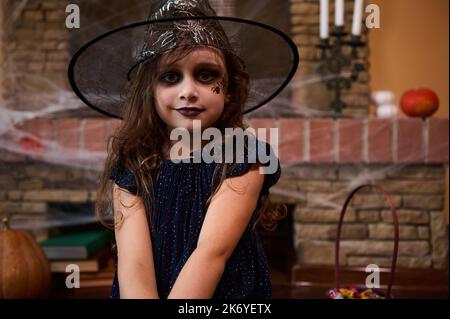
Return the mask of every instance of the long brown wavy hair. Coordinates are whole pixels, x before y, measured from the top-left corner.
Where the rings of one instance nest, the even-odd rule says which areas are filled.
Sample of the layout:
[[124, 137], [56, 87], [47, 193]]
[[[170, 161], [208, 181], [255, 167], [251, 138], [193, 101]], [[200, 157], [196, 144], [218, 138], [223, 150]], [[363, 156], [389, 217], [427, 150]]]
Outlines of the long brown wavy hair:
[[[164, 159], [163, 146], [170, 143], [169, 135], [165, 124], [157, 114], [153, 90], [147, 88], [153, 88], [158, 76], [155, 71], [162, 56], [142, 63], [137, 70], [133, 80], [130, 84], [124, 107], [123, 122], [114, 134], [108, 138], [108, 154], [103, 172], [101, 176], [96, 198], [96, 215], [100, 222], [108, 228], [118, 227], [124, 218], [120, 210], [113, 211], [113, 181], [109, 178], [118, 160], [135, 175], [137, 195], [141, 197], [145, 207], [149, 224], [152, 229], [154, 212], [153, 201], [153, 180]], [[214, 126], [224, 133], [225, 128], [248, 128], [244, 124], [242, 110], [248, 95], [249, 78], [240, 61], [234, 54], [222, 51], [227, 73], [228, 81], [225, 94], [229, 94], [230, 100], [224, 105], [224, 110]], [[285, 205], [274, 206], [270, 203], [268, 195], [262, 195], [259, 200], [261, 205], [260, 212], [254, 226], [259, 223], [268, 230], [275, 230], [278, 220], [285, 217], [287, 209]], [[228, 164], [215, 166], [211, 186], [211, 196], [207, 199], [206, 207], [208, 207], [212, 198], [217, 192], [225, 179]], [[170, 61], [174, 63], [192, 52], [197, 47], [191, 46], [189, 47], [178, 47], [170, 52]], [[213, 183], [221, 167], [222, 167], [219, 183]], [[119, 214], [114, 219], [114, 213]]]

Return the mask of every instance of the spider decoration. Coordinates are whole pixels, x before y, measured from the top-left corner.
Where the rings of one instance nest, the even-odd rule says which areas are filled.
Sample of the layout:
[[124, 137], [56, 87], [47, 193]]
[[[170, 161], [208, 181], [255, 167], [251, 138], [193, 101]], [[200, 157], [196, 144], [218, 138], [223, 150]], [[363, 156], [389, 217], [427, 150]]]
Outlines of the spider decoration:
[[179, 11], [186, 10], [186, 11], [192, 8], [199, 6], [199, 5], [198, 1], [194, 0], [168, 0], [165, 5], [160, 8], [152, 17], [153, 18], [163, 18], [166, 13], [170, 13], [173, 7], [173, 9]]
[[217, 33], [212, 31], [214, 29], [208, 27], [208, 22], [199, 20], [188, 20], [184, 21], [178, 21], [174, 22], [175, 28], [179, 30], [183, 33], [188, 35], [193, 39], [196, 44], [202, 44], [217, 45], [219, 42], [219, 40], [215, 38], [217, 37]]
[[215, 83], [215, 85], [211, 88], [212, 92], [216, 94], [220, 94], [222, 92], [226, 93], [225, 92], [224, 79], [222, 78], [219, 82]]
[[193, 43], [193, 44], [206, 45], [220, 48], [225, 47], [225, 40], [221, 32], [216, 32], [212, 23], [208, 21], [194, 20], [188, 20], [184, 21], [176, 21], [172, 23], [168, 23], [161, 27], [155, 28], [151, 25], [146, 32], [144, 46], [140, 54], [139, 58], [143, 60], [152, 56], [159, 52], [162, 52], [176, 47], [178, 42], [185, 42], [185, 41]]
[[215, 86], [211, 89], [212, 91], [212, 92], [216, 94], [220, 94], [221, 91], [219, 86]]
[[[160, 53], [174, 48], [178, 45], [186, 43], [201, 45], [212, 46], [218, 48], [229, 48], [229, 43], [226, 35], [223, 31], [222, 27], [219, 22], [199, 19], [189, 19], [189, 17], [201, 16], [202, 11], [201, 9], [202, 3], [197, 0], [169, 0], [154, 13], [149, 18], [150, 21], [166, 18], [186, 17], [186, 20], [181, 20], [169, 21], [156, 25], [150, 24], [145, 32], [144, 39], [144, 44], [137, 57], [140, 62], [152, 57]], [[213, 13], [209, 7], [204, 9], [212, 15]]]

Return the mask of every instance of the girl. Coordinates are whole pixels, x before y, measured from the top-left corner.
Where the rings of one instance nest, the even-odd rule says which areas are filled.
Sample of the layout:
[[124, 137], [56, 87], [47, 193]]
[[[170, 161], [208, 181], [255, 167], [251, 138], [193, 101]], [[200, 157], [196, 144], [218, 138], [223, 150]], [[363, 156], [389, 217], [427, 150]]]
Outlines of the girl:
[[[249, 154], [253, 150], [247, 142], [242, 162], [225, 163], [219, 160], [211, 163], [190, 161], [177, 162], [173, 159], [186, 159], [185, 155], [174, 157], [171, 151], [176, 141], [169, 138], [175, 129], [185, 129], [192, 134], [195, 121], [200, 121], [202, 130], [212, 127], [216, 128], [225, 136], [225, 128], [246, 128], [243, 122], [244, 108], [250, 96], [252, 74], [246, 71], [245, 62], [231, 45], [222, 23], [217, 22], [215, 13], [206, 1], [186, 1], [168, 0], [156, 2], [152, 7], [143, 48], [128, 74], [130, 81], [123, 96], [123, 123], [112, 140], [97, 196], [96, 212], [106, 226], [112, 215], [117, 250], [116, 269], [112, 290], [112, 298], [271, 298], [271, 289], [267, 259], [256, 227], [259, 223], [272, 230], [283, 213], [269, 208], [268, 189], [277, 182], [280, 176], [280, 164], [274, 174], [260, 174], [261, 161], [251, 161]], [[82, 70], [89, 70], [82, 62], [95, 40], [73, 57], [69, 71], [71, 83], [78, 95], [90, 106], [112, 116], [116, 111], [92, 98], [92, 85], [106, 85], [95, 81], [80, 91]], [[191, 158], [201, 155], [207, 140], [197, 148], [190, 141], [185, 145]], [[278, 91], [289, 81], [298, 61], [296, 54], [292, 49], [292, 43], [288, 41], [293, 58], [291, 69]], [[259, 107], [275, 95], [272, 88], [267, 95], [249, 110]], [[270, 145], [259, 141], [255, 147], [270, 149]], [[98, 96], [105, 96], [109, 90], [97, 88]], [[193, 16], [210, 17], [196, 21]], [[228, 141], [223, 136], [222, 146]], [[161, 24], [152, 23], [160, 18]]]

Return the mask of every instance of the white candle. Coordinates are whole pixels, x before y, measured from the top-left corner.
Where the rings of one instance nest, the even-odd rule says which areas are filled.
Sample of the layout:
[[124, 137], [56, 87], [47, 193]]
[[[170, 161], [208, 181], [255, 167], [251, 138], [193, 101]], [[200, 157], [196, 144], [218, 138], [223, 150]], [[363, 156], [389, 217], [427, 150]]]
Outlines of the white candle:
[[335, 3], [335, 25], [338, 26], [344, 26], [344, 0], [336, 0]]
[[352, 34], [358, 37], [361, 33], [362, 16], [363, 12], [363, 0], [355, 0], [353, 16]]
[[329, 0], [320, 0], [320, 38], [323, 39], [327, 39], [329, 35]]

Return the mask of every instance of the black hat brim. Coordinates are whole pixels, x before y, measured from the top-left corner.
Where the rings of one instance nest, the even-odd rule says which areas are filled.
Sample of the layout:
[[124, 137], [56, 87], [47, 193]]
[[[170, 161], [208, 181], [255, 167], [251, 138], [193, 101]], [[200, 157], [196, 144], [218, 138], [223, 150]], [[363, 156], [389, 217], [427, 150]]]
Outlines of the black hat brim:
[[[243, 109], [244, 114], [251, 112], [263, 106], [273, 99], [286, 87], [293, 77], [299, 65], [299, 56], [298, 49], [289, 36], [274, 27], [259, 22], [232, 17], [211, 16], [205, 17], [174, 18], [145, 21], [134, 23], [106, 32], [83, 45], [71, 58], [68, 68], [68, 79], [73, 90], [84, 103], [93, 109], [105, 115], [121, 119], [129, 80], [127, 76], [136, 65], [137, 61], [135, 57], [137, 50], [141, 49], [145, 32], [150, 24], [171, 22], [181, 20], [200, 20], [209, 19], [218, 20], [224, 29], [239, 57], [245, 63], [247, 72], [250, 78], [250, 87], [249, 96]], [[277, 59], [269, 59], [264, 56], [264, 49], [277, 47]], [[257, 46], [249, 47], [249, 43], [256, 43], [248, 40], [250, 36], [257, 40]]]

